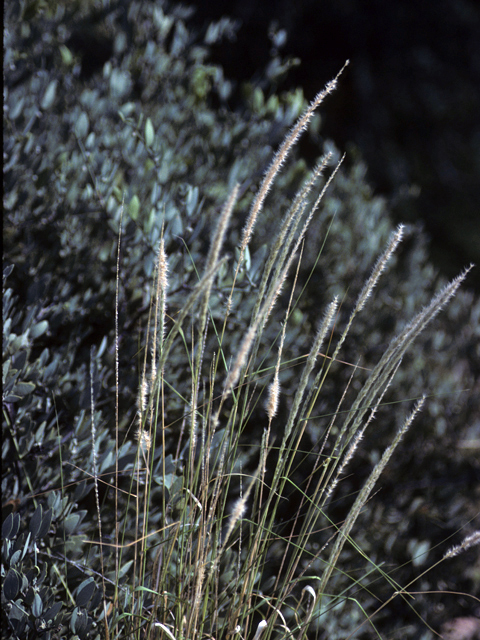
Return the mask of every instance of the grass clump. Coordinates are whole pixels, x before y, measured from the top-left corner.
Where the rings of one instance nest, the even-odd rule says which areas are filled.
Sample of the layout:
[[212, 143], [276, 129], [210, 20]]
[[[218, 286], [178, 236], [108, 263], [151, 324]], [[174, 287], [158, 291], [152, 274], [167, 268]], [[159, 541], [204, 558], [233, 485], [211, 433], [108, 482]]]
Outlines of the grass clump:
[[[159, 634], [172, 638], [219, 637], [305, 637], [309, 629], [320, 630], [327, 600], [332, 611], [347, 595], [334, 595], [330, 585], [345, 544], [356, 546], [350, 534], [390, 457], [426, 400], [424, 396], [416, 403], [360, 489], [344, 521], [338, 523], [328, 514], [333, 495], [411, 345], [456, 292], [469, 270], [447, 285], [395, 335], [347, 410], [342, 399], [332, 417], [324, 420], [323, 434], [317, 447], [308, 452], [310, 470], [303, 486], [295, 486], [291, 479], [308, 423], [315, 418], [316, 400], [358, 314], [368, 307], [370, 296], [401, 241], [404, 227], [395, 230], [366, 280], [343, 329], [338, 298], [334, 298], [320, 320], [316, 336], [304, 360], [287, 409], [276, 419], [284, 360], [284, 343], [292, 310], [296, 278], [292, 281], [287, 307], [279, 324], [275, 304], [295, 264], [299, 265], [301, 247], [324, 190], [310, 203], [321, 170], [316, 170], [297, 195], [280, 224], [248, 299], [235, 296], [250, 240], [267, 191], [301, 130], [325, 95], [333, 89], [335, 81], [310, 106], [286, 138], [267, 173], [250, 210], [235, 263], [230, 265], [221, 257], [224, 239], [239, 192], [236, 184], [219, 217], [205, 263], [205, 269], [173, 318], [168, 315], [168, 258], [162, 237], [159, 244], [140, 384], [136, 433], [137, 449], [126, 497], [119, 493], [122, 482], [117, 464], [111, 488], [117, 512], [116, 531], [110, 554], [102, 544], [99, 551], [103, 566], [115, 566], [113, 585], [104, 584], [105, 633], [117, 637], [155, 637]], [[247, 455], [241, 453], [245, 431], [263, 403], [266, 413], [257, 446], [253, 441]], [[248, 305], [250, 320], [235, 340], [228, 337], [229, 321], [240, 304]], [[177, 349], [182, 349], [188, 385], [170, 378], [169, 366]], [[296, 514], [288, 524], [279, 524], [278, 512], [283, 501], [288, 500], [293, 487], [297, 494]], [[180, 429], [175, 429], [168, 415], [167, 399], [172, 393], [179, 397], [184, 407]], [[225, 290], [224, 313], [219, 315], [211, 293], [216, 289]], [[313, 543], [320, 522], [326, 522], [324, 544], [315, 551]], [[392, 598], [400, 597], [401, 590], [375, 562], [372, 569], [395, 588]], [[275, 341], [263, 339], [271, 322], [280, 327]], [[104, 510], [97, 497], [98, 527], [101, 534]], [[125, 566], [130, 566], [130, 579], [121, 581]], [[364, 613], [364, 621], [376, 628], [374, 620]], [[94, 464], [95, 487], [100, 478]], [[275, 564], [275, 575], [270, 575], [269, 564]], [[119, 460], [119, 440], [114, 459]]]

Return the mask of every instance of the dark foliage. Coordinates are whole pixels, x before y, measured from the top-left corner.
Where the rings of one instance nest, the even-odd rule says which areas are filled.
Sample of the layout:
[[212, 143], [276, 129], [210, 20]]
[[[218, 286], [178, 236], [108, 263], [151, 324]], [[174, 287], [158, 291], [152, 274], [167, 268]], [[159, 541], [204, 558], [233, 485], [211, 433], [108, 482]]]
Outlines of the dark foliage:
[[[196, 283], [220, 208], [234, 182], [241, 183], [241, 195], [227, 244], [233, 263], [243, 223], [254, 191], [273, 151], [304, 106], [302, 91], [275, 95], [275, 77], [290, 65], [275, 54], [258, 84], [244, 84], [242, 107], [232, 113], [227, 102], [232, 88], [220, 67], [209, 63], [209, 47], [234, 37], [235, 27], [228, 19], [213, 24], [203, 40], [187, 29], [188, 9], [160, 2], [119, 3], [99, 10], [96, 3], [8, 3], [5, 16], [4, 207], [2, 499], [2, 638], [94, 637], [100, 633], [102, 582], [95, 504], [92, 479], [92, 449], [96, 451], [105, 546], [113, 542], [114, 516], [111, 485], [114, 471], [115, 389], [114, 319], [118, 231], [123, 207], [123, 233], [119, 275], [120, 449], [118, 468], [126, 491], [137, 451], [131, 429], [142, 362], [156, 248], [163, 232], [170, 261], [169, 315], [173, 318]], [[408, 584], [423, 566], [416, 556], [423, 551], [431, 564], [443, 554], [448, 540], [477, 516], [480, 352], [480, 305], [470, 293], [461, 293], [407, 358], [385, 403], [403, 402], [428, 392], [428, 405], [383, 478], [381, 489], [362, 518], [356, 541], [375, 563], [386, 563], [397, 583]], [[286, 357], [294, 363], [307, 352], [320, 315], [334, 294], [341, 295], [343, 322], [392, 227], [386, 201], [374, 195], [366, 183], [364, 164], [354, 160], [349, 169], [339, 174], [305, 243], [299, 279], [305, 290], [286, 337]], [[335, 363], [305, 436], [305, 456], [300, 451], [293, 479], [301, 487], [309, 472], [310, 456], [342, 394], [355, 362], [370, 368], [378, 359], [389, 340], [441, 284], [428, 260], [422, 232], [412, 226], [407, 244], [345, 343], [342, 363]], [[247, 324], [251, 310], [249, 294], [259, 282], [259, 266], [275, 220], [286, 208], [305, 171], [305, 162], [297, 159], [283, 171], [257, 229], [239, 291], [241, 312], [231, 319], [232, 353]], [[155, 498], [167, 497], [173, 507], [181, 476], [174, 458], [190, 384], [185, 349], [174, 347], [168, 366], [173, 392], [165, 398], [170, 419], [166, 450], [157, 449], [156, 464], [164, 457], [172, 468], [169, 486], [158, 483]], [[385, 404], [339, 492], [337, 518], [343, 518], [350, 495], [357, 490], [406, 412], [401, 405]], [[467, 567], [460, 556], [449, 574], [443, 565], [424, 579], [417, 589], [472, 592], [480, 583], [478, 563]], [[394, 638], [416, 638], [423, 625], [405, 603], [400, 612], [396, 602], [380, 614], [376, 627]], [[434, 626], [452, 616], [471, 614], [471, 600], [442, 596], [443, 611], [428, 596], [417, 598], [416, 609]], [[257, 405], [243, 435], [241, 454], [245, 470], [255, 468], [258, 426], [265, 417]], [[352, 628], [354, 604], [347, 602], [343, 610], [321, 619], [325, 634]], [[231, 281], [231, 270], [224, 270], [216, 281], [211, 314], [216, 319]], [[352, 548], [342, 560], [348, 577], [367, 574], [368, 563]], [[285, 413], [297, 383], [295, 365], [282, 372]], [[277, 330], [269, 329], [262, 338], [266, 364], [273, 363]], [[112, 594], [111, 556], [106, 553], [105, 591]], [[287, 496], [285, 521], [295, 512], [296, 496]], [[391, 590], [386, 580], [375, 596], [386, 599]], [[129, 556], [121, 570], [122, 585], [128, 580]], [[93, 445], [90, 410], [94, 398], [95, 441]], [[307, 135], [318, 144], [318, 120]], [[406, 626], [399, 636], [400, 623], [392, 625], [392, 610]], [[163, 515], [152, 508], [152, 528]], [[351, 387], [353, 393], [362, 380], [361, 370]], [[338, 575], [338, 592], [344, 587], [345, 576]], [[377, 588], [364, 579], [361, 587]]]

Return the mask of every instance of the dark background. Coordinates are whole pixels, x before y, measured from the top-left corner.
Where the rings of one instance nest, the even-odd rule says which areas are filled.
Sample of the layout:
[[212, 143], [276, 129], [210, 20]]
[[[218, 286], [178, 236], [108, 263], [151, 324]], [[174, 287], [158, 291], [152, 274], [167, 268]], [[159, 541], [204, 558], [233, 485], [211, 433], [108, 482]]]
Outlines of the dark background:
[[[190, 21], [203, 28], [212, 20], [228, 15], [241, 21], [236, 40], [214, 49], [214, 60], [223, 66], [227, 77], [238, 81], [255, 79], [271, 58], [273, 43], [268, 31], [286, 29], [287, 40], [280, 52], [283, 56], [299, 57], [301, 64], [292, 68], [277, 90], [301, 86], [309, 100], [338, 72], [347, 58], [351, 60], [337, 90], [322, 106], [322, 134], [351, 156], [361, 154], [368, 166], [368, 178], [376, 190], [389, 198], [395, 219], [399, 221], [421, 220], [431, 240], [431, 256], [437, 267], [450, 278], [471, 262], [480, 263], [480, 4], [472, 0], [433, 0], [390, 2], [379, 0], [337, 0], [330, 2], [315, 0], [191, 0], [188, 4], [197, 7]], [[467, 284], [480, 292], [480, 269], [475, 269]], [[303, 152], [311, 161], [319, 155], [318, 148], [304, 147]]]

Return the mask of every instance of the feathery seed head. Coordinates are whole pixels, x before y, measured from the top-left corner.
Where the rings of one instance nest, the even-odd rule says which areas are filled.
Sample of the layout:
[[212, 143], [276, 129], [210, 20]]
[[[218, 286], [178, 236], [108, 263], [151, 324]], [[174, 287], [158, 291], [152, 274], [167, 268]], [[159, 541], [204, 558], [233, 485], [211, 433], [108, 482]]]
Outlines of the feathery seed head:
[[154, 388], [157, 376], [157, 369], [155, 361], [152, 359], [151, 367], [150, 382], [152, 390]]
[[152, 443], [150, 434], [140, 426], [139, 427], [136, 434], [136, 438], [139, 444], [141, 450], [144, 455], [149, 451], [151, 447], [151, 443]]
[[235, 503], [231, 515], [233, 522], [237, 522], [240, 518], [241, 519], [244, 514], [246, 510], [246, 506], [245, 502], [246, 502], [243, 498], [239, 498]]
[[165, 251], [164, 238], [162, 237], [160, 241], [159, 249], [157, 257], [158, 275], [158, 284], [161, 290], [165, 293], [168, 287], [168, 261], [167, 256]]
[[366, 301], [371, 294], [378, 280], [401, 240], [403, 235], [404, 225], [400, 224], [395, 232], [392, 233], [385, 251], [378, 259], [374, 267], [371, 275], [365, 284], [359, 296], [356, 307], [356, 311], [359, 312], [364, 306]]
[[453, 546], [443, 557], [443, 559], [451, 558], [458, 555], [463, 552], [472, 547], [480, 544], [480, 530], [477, 530], [472, 534], [464, 539], [460, 545]]
[[274, 418], [277, 413], [278, 408], [280, 388], [277, 371], [274, 378], [274, 379], [269, 388], [268, 399], [266, 405], [267, 414], [270, 421]]
[[283, 165], [289, 153], [297, 141], [301, 134], [307, 127], [319, 105], [336, 87], [338, 79], [346, 67], [349, 63], [348, 59], [345, 64], [335, 78], [326, 85], [322, 92], [320, 91], [289, 132], [274, 157], [269, 167], [266, 172], [263, 182], [252, 204], [246, 224], [243, 230], [242, 243], [242, 251], [246, 247], [250, 240], [257, 216], [270, 189], [274, 179]]
[[147, 380], [143, 377], [142, 381], [139, 388], [139, 392], [137, 398], [137, 406], [139, 410], [140, 415], [146, 410], [147, 406], [147, 398], [149, 390]]
[[253, 341], [255, 337], [257, 329], [257, 325], [252, 325], [247, 332], [240, 346], [240, 349], [225, 382], [225, 392], [229, 393], [231, 389], [237, 382], [240, 372], [246, 361]]
[[319, 353], [327, 333], [332, 325], [334, 317], [338, 307], [338, 296], [335, 296], [332, 301], [329, 305], [326, 312], [324, 317], [320, 325], [315, 338], [313, 347], [312, 351], [312, 355], [316, 358]]

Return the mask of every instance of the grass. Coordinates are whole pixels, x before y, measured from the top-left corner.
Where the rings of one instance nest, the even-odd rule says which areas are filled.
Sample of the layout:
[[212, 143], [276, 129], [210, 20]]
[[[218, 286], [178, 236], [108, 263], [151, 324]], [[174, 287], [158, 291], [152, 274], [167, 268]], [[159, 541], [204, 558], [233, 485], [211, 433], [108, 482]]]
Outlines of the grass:
[[[334, 90], [338, 76], [316, 98], [288, 134], [267, 171], [247, 217], [234, 265], [223, 253], [230, 220], [237, 205], [239, 186], [234, 187], [219, 217], [202, 273], [198, 264], [198, 282], [172, 317], [169, 313], [169, 260], [162, 237], [158, 250], [152, 298], [143, 351], [136, 423], [137, 455], [127, 482], [119, 465], [124, 442], [120, 442], [118, 300], [120, 292], [117, 278], [116, 365], [117, 402], [114, 495], [113, 503], [103, 503], [99, 488], [101, 478], [96, 459], [94, 392], [92, 387], [92, 443], [99, 539], [105, 541], [105, 528], [114, 526], [113, 544], [101, 543], [101, 570], [104, 594], [102, 624], [107, 638], [168, 638], [172, 640], [203, 638], [291, 638], [322, 637], [325, 620], [336, 616], [347, 599], [354, 602], [356, 614], [349, 637], [356, 637], [357, 626], [377, 637], [375, 614], [397, 597], [409, 602], [409, 585], [397, 585], [387, 571], [370, 559], [371, 571], [338, 591], [335, 578], [349, 570], [341, 564], [345, 545], [364, 556], [351, 533], [374, 490], [379, 477], [426, 399], [418, 399], [358, 492], [342, 522], [330, 515], [338, 488], [408, 349], [458, 290], [469, 268], [446, 286], [394, 336], [360, 388], [347, 386], [333, 417], [318, 417], [314, 412], [332, 363], [347, 359], [341, 349], [358, 314], [368, 312], [369, 299], [404, 235], [402, 225], [395, 230], [366, 280], [345, 322], [341, 300], [334, 298], [325, 310], [318, 310], [318, 328], [309, 352], [302, 360], [296, 388], [290, 390], [280, 410], [282, 372], [289, 364], [284, 345], [296, 304], [297, 278], [304, 238], [338, 165], [321, 189], [318, 185], [331, 160], [327, 155], [304, 184], [274, 231], [256, 285], [247, 297], [240, 294], [247, 275], [250, 243], [267, 194], [292, 148], [325, 97]], [[355, 593], [378, 578], [390, 585], [391, 599], [366, 612]], [[312, 420], [321, 424], [322, 437], [315, 451], [303, 451], [305, 429]], [[179, 424], [174, 425], [168, 413], [168, 398], [175, 395], [185, 407]], [[241, 304], [249, 309], [249, 322], [240, 330], [234, 320]], [[297, 468], [308, 455], [308, 472], [302, 485], [295, 482]], [[283, 506], [295, 494], [294, 517], [282, 521]], [[184, 383], [171, 368], [181, 353]], [[253, 443], [250, 439], [251, 423], [263, 412]], [[120, 231], [117, 268], [119, 273], [122, 251]], [[353, 365], [351, 382], [360, 366]]]

